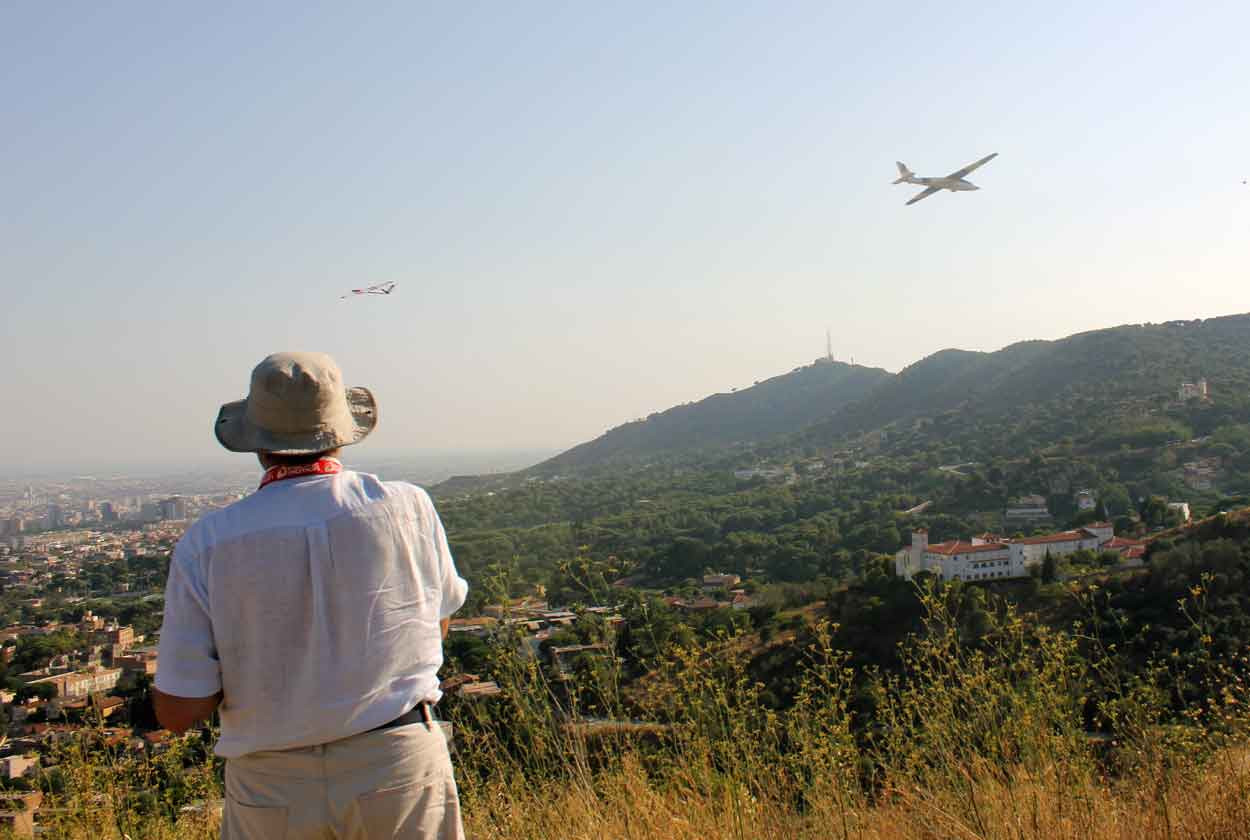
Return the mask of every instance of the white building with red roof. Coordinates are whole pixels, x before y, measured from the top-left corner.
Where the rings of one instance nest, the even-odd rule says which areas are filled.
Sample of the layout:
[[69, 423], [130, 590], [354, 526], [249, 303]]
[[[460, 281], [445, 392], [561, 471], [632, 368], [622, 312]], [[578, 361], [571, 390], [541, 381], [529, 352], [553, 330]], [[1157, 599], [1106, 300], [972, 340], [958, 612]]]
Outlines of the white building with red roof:
[[917, 572], [928, 571], [937, 574], [944, 580], [981, 580], [1028, 577], [1032, 568], [1040, 566], [1048, 555], [1057, 559], [1084, 549], [1096, 551], [1107, 549], [1117, 551], [1127, 557], [1130, 549], [1143, 547], [1134, 541], [1116, 539], [1110, 523], [1100, 522], [1077, 529], [1043, 536], [1015, 539], [1004, 539], [987, 533], [966, 542], [958, 540], [929, 544], [927, 531], [919, 530], [913, 532], [911, 544], [895, 554], [896, 574], [910, 580]]

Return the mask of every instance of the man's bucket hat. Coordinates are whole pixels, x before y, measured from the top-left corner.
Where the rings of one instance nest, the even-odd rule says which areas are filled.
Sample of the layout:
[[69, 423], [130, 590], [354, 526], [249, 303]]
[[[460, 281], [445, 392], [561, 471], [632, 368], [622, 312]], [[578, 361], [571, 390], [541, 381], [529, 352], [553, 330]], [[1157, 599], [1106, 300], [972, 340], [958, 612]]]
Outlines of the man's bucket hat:
[[377, 425], [377, 407], [372, 393], [364, 387], [344, 388], [339, 366], [327, 354], [287, 352], [270, 355], [253, 369], [248, 397], [221, 406], [215, 425], [216, 438], [226, 449], [237, 452], [268, 452], [293, 455], [316, 453], [356, 443], [364, 439]]

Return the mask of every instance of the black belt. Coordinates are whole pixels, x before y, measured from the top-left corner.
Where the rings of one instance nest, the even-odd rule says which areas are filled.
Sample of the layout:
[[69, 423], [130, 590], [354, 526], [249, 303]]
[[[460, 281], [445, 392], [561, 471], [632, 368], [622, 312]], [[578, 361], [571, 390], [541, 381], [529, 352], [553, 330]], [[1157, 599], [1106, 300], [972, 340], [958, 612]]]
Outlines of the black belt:
[[433, 704], [427, 701], [422, 701], [406, 713], [390, 721], [366, 731], [373, 732], [396, 727], [419, 723], [431, 724], [438, 720], [434, 710]]

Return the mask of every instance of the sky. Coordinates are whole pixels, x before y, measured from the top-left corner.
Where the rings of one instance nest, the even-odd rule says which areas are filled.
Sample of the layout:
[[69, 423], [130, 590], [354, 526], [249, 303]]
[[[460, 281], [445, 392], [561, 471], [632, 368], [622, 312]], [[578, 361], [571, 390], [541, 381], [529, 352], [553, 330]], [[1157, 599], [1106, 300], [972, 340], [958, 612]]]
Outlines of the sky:
[[[828, 328], [836, 357], [895, 371], [945, 347], [985, 350], [1112, 325], [1250, 312], [1250, 105], [1250, 3], [745, 3], [169, 4], [0, 2], [0, 458], [18, 470], [49, 464], [227, 459], [210, 430], [220, 403], [245, 396], [252, 365], [275, 350], [322, 350], [337, 358], [349, 383], [370, 386], [381, 407], [372, 453], [561, 450], [639, 416], [785, 372], [822, 354]], [[891, 185], [899, 159], [921, 175], [943, 175], [993, 151], [1001, 155], [969, 178], [983, 189], [902, 205], [918, 188]], [[395, 280], [393, 296], [339, 300], [347, 288]]]

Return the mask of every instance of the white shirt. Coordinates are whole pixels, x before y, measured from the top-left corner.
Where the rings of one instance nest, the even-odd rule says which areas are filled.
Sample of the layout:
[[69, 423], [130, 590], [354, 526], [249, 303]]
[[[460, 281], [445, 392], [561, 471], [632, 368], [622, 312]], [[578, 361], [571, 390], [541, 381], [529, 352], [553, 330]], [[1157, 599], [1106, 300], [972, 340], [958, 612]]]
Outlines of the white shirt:
[[293, 748], [329, 742], [372, 729], [405, 713], [422, 700], [437, 701], [442, 649], [439, 621], [463, 606], [468, 586], [455, 569], [441, 522], [426, 491], [405, 482], [383, 482], [373, 475], [348, 471], [279, 481], [194, 523], [175, 547], [170, 567], [155, 683], [160, 691], [180, 697], [207, 697], [223, 691], [218, 755], [229, 758], [260, 750]]

